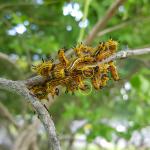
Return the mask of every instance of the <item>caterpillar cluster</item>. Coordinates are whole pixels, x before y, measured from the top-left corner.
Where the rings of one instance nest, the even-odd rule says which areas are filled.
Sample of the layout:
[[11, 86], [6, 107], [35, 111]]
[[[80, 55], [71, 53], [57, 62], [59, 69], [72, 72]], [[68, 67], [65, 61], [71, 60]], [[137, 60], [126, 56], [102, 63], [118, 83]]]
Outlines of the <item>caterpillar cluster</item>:
[[62, 86], [66, 88], [66, 93], [70, 92], [73, 93], [78, 90], [86, 91], [89, 87], [85, 84], [85, 80], [90, 80], [93, 86], [96, 90], [100, 89], [106, 86], [108, 82], [108, 80], [112, 79], [116, 81], [119, 80], [119, 76], [114, 62], [112, 61], [102, 64], [98, 65], [95, 67], [87, 67], [90, 65], [94, 64], [103, 60], [116, 53], [117, 48], [118, 46], [118, 42], [111, 39], [107, 40], [109, 41], [99, 43], [97, 47], [92, 47], [82, 44], [82, 43], [73, 48], [74, 51], [76, 56], [73, 58], [67, 58], [65, 55], [65, 49], [63, 49], [63, 48], [58, 51], [58, 55], [59, 63], [55, 63], [51, 60], [45, 60], [40, 64], [36, 66], [33, 66], [33, 69], [36, 73], [44, 78], [49, 79], [43, 84], [30, 87], [29, 88], [35, 96], [36, 96], [40, 99], [47, 99], [49, 93], [53, 98], [55, 95], [59, 95], [59, 91], [58, 87]]

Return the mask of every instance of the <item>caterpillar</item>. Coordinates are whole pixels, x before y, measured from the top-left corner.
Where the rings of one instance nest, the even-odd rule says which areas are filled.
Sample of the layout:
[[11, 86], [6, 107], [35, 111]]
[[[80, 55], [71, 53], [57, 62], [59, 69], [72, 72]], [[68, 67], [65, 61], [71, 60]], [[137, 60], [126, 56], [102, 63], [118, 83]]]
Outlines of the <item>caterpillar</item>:
[[[70, 71], [71, 71], [78, 67], [79, 66], [81, 66], [82, 67], [86, 62], [86, 64], [90, 64], [94, 62], [95, 60], [95, 58], [90, 56], [84, 56], [86, 57], [81, 57], [76, 59], [72, 61], [72, 64], [71, 62], [68, 68], [66, 68]], [[83, 64], [83, 65], [82, 65], [82, 64]]]
[[39, 75], [43, 76], [44, 77], [48, 77], [50, 74], [51, 69], [53, 68], [53, 64], [51, 60], [45, 61], [44, 59], [43, 62], [40, 64], [36, 66], [32, 65], [32, 69]]
[[[82, 44], [82, 43], [76, 46], [73, 50], [74, 50], [75, 54], [74, 58], [67, 58], [65, 54], [65, 50], [66, 49], [62, 48], [58, 51], [58, 56], [59, 62], [55, 63], [51, 60], [43, 60], [43, 62], [36, 66], [33, 66], [33, 70], [39, 75], [47, 79], [43, 85], [39, 85], [31, 87], [28, 87], [30, 91], [32, 91], [34, 95], [38, 97], [40, 99], [47, 99], [48, 94], [50, 93], [53, 99], [55, 95], [59, 95], [59, 91], [58, 86], [60, 87], [61, 86], [66, 88], [66, 93], [70, 92], [73, 93], [78, 90], [85, 91], [89, 88], [87, 86], [85, 81], [88, 79], [93, 87], [97, 90], [102, 88], [106, 86], [111, 77], [112, 77], [112, 79], [116, 81], [119, 80], [119, 75], [116, 67], [114, 62], [113, 61], [106, 63], [95, 66], [97, 67], [92, 67], [92, 65], [97, 63], [107, 58], [117, 52], [118, 42], [111, 39], [107, 40], [109, 41], [99, 43], [97, 47], [92, 47]], [[110, 78], [109, 74], [112, 74]], [[88, 67], [89, 64], [91, 67]]]
[[56, 87], [59, 85], [57, 81], [49, 81], [49, 83], [48, 81], [46, 85], [47, 87], [46, 92], [51, 94], [51, 95], [53, 99], [55, 95], [59, 95], [59, 89]]
[[101, 88], [105, 87], [106, 86], [109, 79], [110, 78], [106, 75], [108, 74], [103, 74], [101, 78], [100, 87]]
[[94, 75], [91, 80], [93, 86], [97, 91], [100, 87], [100, 84], [101, 80], [100, 75], [101, 77], [100, 66], [96, 66], [94, 69]]
[[94, 52], [94, 56], [95, 56], [97, 61], [100, 61], [107, 58], [116, 52], [118, 46], [118, 42], [114, 41], [111, 39], [106, 42], [104, 42], [100, 43], [96, 49], [95, 54]]
[[118, 72], [115, 65], [113, 61], [112, 61], [110, 62], [109, 63], [109, 69], [113, 79], [116, 81], [118, 81], [120, 79], [118, 73]]
[[75, 91], [78, 90], [78, 85], [73, 79], [72, 77], [72, 81], [71, 80], [68, 81], [70, 81], [72, 82], [67, 83], [66, 85], [66, 89], [65, 93], [67, 93], [71, 92], [73, 95]]
[[48, 93], [46, 89], [48, 89], [44, 86], [46, 85], [42, 86], [44, 85], [37, 85], [31, 88], [30, 89], [30, 90], [37, 98], [42, 99], [47, 99]]
[[75, 53], [77, 56], [78, 57], [86, 56], [91, 55], [94, 53], [95, 49], [95, 48], [88, 46], [87, 46], [82, 43], [80, 44], [74, 48], [73, 49]]
[[51, 75], [52, 79], [59, 78], [64, 78], [65, 76], [65, 70], [63, 64], [59, 63], [60, 64], [56, 64], [51, 72]]
[[62, 65], [67, 66], [69, 63], [69, 61], [65, 55], [65, 51], [64, 53], [65, 49], [60, 49], [58, 52], [58, 58], [61, 64], [64, 64]]
[[118, 45], [118, 42], [111, 39], [109, 40], [105, 43], [105, 45], [110, 52], [111, 50], [111, 54], [115, 53], [117, 49]]

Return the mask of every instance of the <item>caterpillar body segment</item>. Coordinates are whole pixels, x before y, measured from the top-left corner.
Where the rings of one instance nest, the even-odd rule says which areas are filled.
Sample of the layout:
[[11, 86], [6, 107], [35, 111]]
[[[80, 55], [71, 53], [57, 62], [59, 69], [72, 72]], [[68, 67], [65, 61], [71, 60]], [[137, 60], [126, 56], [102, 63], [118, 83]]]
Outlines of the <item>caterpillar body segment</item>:
[[109, 40], [105, 43], [105, 44], [108, 50], [112, 52], [110, 53], [113, 54], [117, 51], [118, 46], [118, 42], [111, 39]]
[[44, 77], [48, 77], [50, 74], [51, 70], [53, 66], [53, 65], [52, 61], [48, 60], [49, 61], [44, 61], [40, 64], [36, 66], [34, 66], [32, 67], [35, 72], [39, 75], [43, 76]]
[[95, 76], [92, 78], [92, 84], [93, 86], [97, 91], [100, 87], [100, 82], [99, 77]]
[[69, 92], [74, 93], [77, 89], [78, 91], [78, 85], [72, 77], [72, 81], [71, 79], [70, 82], [66, 84], [66, 92], [68, 93]]
[[66, 67], [69, 63], [69, 61], [65, 55], [64, 49], [60, 49], [58, 52], [58, 58], [60, 62], [61, 63]]
[[78, 66], [81, 66], [79, 67], [84, 66], [84, 64], [90, 64], [94, 62], [95, 60], [95, 58], [90, 56], [84, 56], [86, 57], [81, 57], [74, 60], [72, 62], [67, 69], [70, 71], [71, 71], [78, 68]]
[[59, 94], [59, 89], [56, 87], [58, 86], [57, 82], [48, 82], [47, 85], [47, 93], [50, 93], [52, 97], [53, 99], [54, 97], [54, 96]]
[[91, 79], [93, 87], [97, 90], [100, 88], [100, 84], [101, 80], [100, 76], [101, 76], [100, 66], [96, 66], [94, 69], [94, 75]]
[[51, 72], [51, 78], [54, 79], [59, 79], [57, 78], [61, 79], [64, 78], [67, 74], [67, 70], [66, 69], [62, 63], [58, 63], [58, 65], [57, 63]]
[[46, 87], [41, 85], [37, 85], [33, 87], [29, 90], [38, 98], [41, 99], [47, 99], [48, 94], [46, 90]]
[[95, 56], [97, 61], [100, 61], [107, 58], [112, 55], [117, 51], [118, 43], [118, 42], [111, 39], [106, 42], [104, 42], [100, 43], [96, 49], [95, 54], [94, 52], [94, 56]]
[[118, 73], [117, 69], [114, 63], [115, 62], [110, 62], [109, 64], [109, 68], [112, 78], [116, 81], [118, 81], [120, 79]]
[[87, 46], [82, 43], [79, 44], [79, 45], [74, 48], [73, 49], [75, 53], [77, 56], [78, 57], [82, 57], [90, 55], [90, 56], [94, 53], [95, 49], [95, 48], [88, 46]]
[[101, 78], [100, 84], [100, 88], [102, 88], [106, 86], [109, 79], [110, 78], [106, 75], [108, 74], [103, 74]]

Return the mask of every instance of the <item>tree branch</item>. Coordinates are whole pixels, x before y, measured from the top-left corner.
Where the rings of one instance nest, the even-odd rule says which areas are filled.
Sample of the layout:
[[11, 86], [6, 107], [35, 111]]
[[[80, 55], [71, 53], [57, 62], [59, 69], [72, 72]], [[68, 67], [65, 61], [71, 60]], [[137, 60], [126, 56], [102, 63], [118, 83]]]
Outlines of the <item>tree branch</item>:
[[[150, 53], [150, 48], [142, 48], [144, 49], [129, 50], [121, 51], [108, 58], [107, 59], [100, 62], [97, 64], [106, 63], [112, 60], [123, 58], [127, 57], [132, 56], [140, 55]], [[33, 77], [24, 81], [23, 80], [24, 84], [27, 84], [25, 85], [30, 86], [42, 84], [46, 82], [48, 80], [44, 78], [43, 78], [40, 76], [37, 76]], [[94, 65], [98, 65], [96, 64], [91, 64]]]
[[121, 51], [111, 56], [106, 59], [102, 60], [103, 61], [96, 63], [98, 62], [91, 64], [93, 65], [86, 65], [89, 67], [96, 67], [97, 65], [107, 63], [114, 60], [121, 59], [131, 56], [135, 56], [145, 54], [150, 53], [150, 48], [143, 48], [145, 49], [131, 50]]
[[9, 121], [17, 128], [19, 128], [19, 126], [11, 114], [5, 106], [0, 102], [0, 114], [3, 118], [4, 117]]
[[1, 78], [0, 79], [0, 88], [1, 88], [15, 92], [24, 97], [26, 101], [30, 102], [33, 107], [36, 111], [47, 132], [49, 139], [49, 143], [51, 147], [49, 147], [53, 150], [61, 150], [59, 141], [57, 137], [55, 127], [53, 122], [47, 110], [46, 109], [36, 97], [27, 89], [25, 84], [23, 82], [19, 81], [14, 81]]
[[19, 133], [17, 138], [16, 139], [15, 143], [13, 145], [12, 150], [28, 150], [34, 139], [36, 138], [37, 134], [37, 130], [40, 122], [38, 121], [40, 120], [35, 119], [37, 120], [33, 120], [35, 121], [31, 124], [20, 133]]
[[91, 31], [87, 37], [84, 42], [86, 44], [91, 44], [91, 43], [95, 37], [96, 37], [98, 32], [104, 28], [109, 20], [112, 18], [115, 13], [117, 9], [125, 0], [116, 0], [110, 7], [103, 18], [98, 21]]
[[140, 18], [138, 18], [123, 22], [112, 27], [104, 29], [105, 30], [100, 31], [97, 35], [99, 37], [111, 32], [115, 31], [122, 28], [129, 26], [134, 24], [137, 25], [137, 23], [142, 23], [140, 22], [144, 23], [145, 21], [149, 21], [150, 17], [150, 16], [146, 17], [142, 18], [144, 17]]
[[0, 60], [6, 61], [6, 62], [10, 64], [8, 65], [12, 65], [15, 69], [19, 70], [15, 63], [15, 62], [12, 61], [9, 57], [9, 56], [1, 52], [0, 53]]
[[[5, 9], [11, 7], [17, 7], [20, 6], [18, 7], [23, 6], [37, 6], [37, 3], [29, 3], [23, 2], [21, 3], [5, 3], [0, 5], [0, 10]], [[58, 3], [60, 2], [58, 1], [54, 0], [56, 1], [44, 2], [42, 5], [42, 6], [47, 5]], [[40, 4], [40, 6], [41, 6], [41, 5]]]

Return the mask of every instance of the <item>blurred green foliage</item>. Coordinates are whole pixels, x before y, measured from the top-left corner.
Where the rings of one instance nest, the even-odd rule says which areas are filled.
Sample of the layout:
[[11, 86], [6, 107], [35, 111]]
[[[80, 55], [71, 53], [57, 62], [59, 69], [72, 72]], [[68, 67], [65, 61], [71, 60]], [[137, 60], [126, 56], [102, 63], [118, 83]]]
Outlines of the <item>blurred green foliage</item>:
[[[150, 124], [150, 91], [150, 56], [140, 56], [128, 59], [118, 60], [117, 64], [121, 79], [119, 82], [110, 82], [106, 88], [98, 91], [92, 90], [92, 93], [86, 96], [78, 92], [73, 95], [65, 95], [63, 91], [60, 96], [56, 99], [54, 103], [49, 109], [55, 122], [59, 134], [71, 134], [70, 126], [72, 121], [77, 120], [87, 120], [87, 123], [76, 132], [87, 134], [87, 140], [91, 141], [98, 136], [103, 137], [108, 140], [111, 140], [113, 134], [129, 139], [133, 132], [133, 131], [138, 130]], [[0, 0], [0, 52], [7, 54], [14, 64], [12, 64], [6, 60], [0, 57], [0, 76], [3, 77], [16, 80], [25, 79], [33, 75], [30, 69], [32, 64], [40, 61], [42, 56], [47, 57], [50, 55], [55, 59], [58, 49], [64, 46], [68, 48], [73, 47], [77, 42], [80, 30], [79, 24], [81, 20], [76, 21], [74, 16], [63, 14], [63, 9], [70, 4], [74, 7], [74, 4], [79, 4], [79, 11], [83, 12], [85, 1], [74, 0], [70, 1], [60, 0], [40, 0], [28, 0], [24, 1], [18, 0]], [[150, 5], [149, 0], [129, 0], [120, 6], [115, 16], [107, 24], [106, 28], [112, 27], [118, 25], [123, 22], [135, 20], [133, 24], [128, 24], [124, 27], [95, 39], [92, 44], [95, 46], [99, 41], [107, 40], [110, 36], [120, 42], [119, 50], [128, 48], [150, 47], [149, 37], [150, 33], [150, 10], [149, 12]], [[105, 15], [105, 13], [114, 0], [92, 0], [89, 7], [88, 18], [88, 25], [85, 29], [86, 31], [84, 37], [85, 38], [97, 21]], [[26, 104], [23, 103], [20, 97], [1, 90], [0, 93], [0, 98], [13, 115], [21, 114], [25, 111], [33, 116], [33, 114]], [[116, 120], [120, 122], [127, 122], [126, 131], [121, 131], [117, 130], [116, 126], [112, 126], [110, 121]], [[85, 128], [88, 123], [91, 128], [85, 129]], [[18, 26], [22, 26], [18, 32]], [[90, 131], [86, 133], [86, 130]]]

